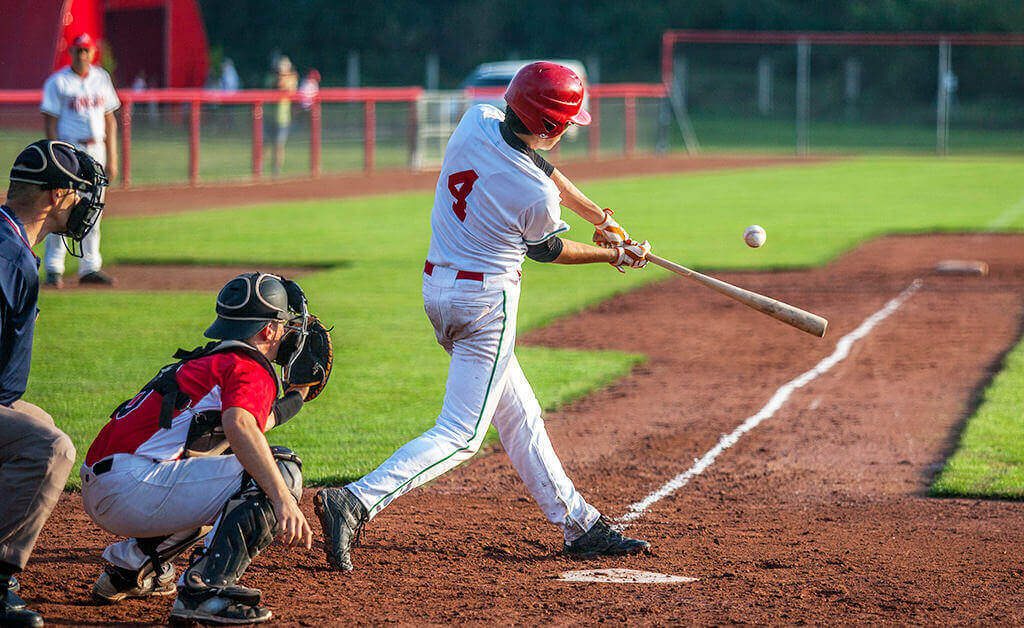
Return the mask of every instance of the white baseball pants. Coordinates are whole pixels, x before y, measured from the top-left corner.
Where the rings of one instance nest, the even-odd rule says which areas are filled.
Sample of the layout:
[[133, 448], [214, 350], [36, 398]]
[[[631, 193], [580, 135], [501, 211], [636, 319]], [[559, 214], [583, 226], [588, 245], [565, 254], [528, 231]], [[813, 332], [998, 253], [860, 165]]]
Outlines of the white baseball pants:
[[599, 518], [599, 512], [584, 500], [565, 473], [546, 433], [540, 406], [514, 354], [518, 303], [520, 290], [518, 273], [485, 277], [484, 281], [458, 278], [455, 270], [435, 266], [431, 275], [424, 275], [423, 292], [425, 308], [439, 343], [451, 356], [444, 400], [436, 425], [399, 449], [377, 469], [348, 486], [374, 516], [400, 495], [437, 477], [471, 457], [480, 448], [488, 427], [493, 421], [508, 456], [548, 520], [562, 528], [566, 541], [572, 542], [584, 534]]
[[129, 538], [108, 546], [103, 553], [103, 558], [116, 566], [136, 571], [149, 560], [133, 537], [144, 538], [171, 535], [157, 550], [176, 545], [189, 536], [198, 528], [214, 524], [229, 499], [240, 490], [244, 468], [234, 455], [187, 458], [174, 461], [160, 462], [144, 457], [127, 454], [114, 454], [111, 471], [95, 476], [87, 465], [81, 467], [83, 507], [97, 525], [111, 533]]
[[[102, 266], [102, 258], [100, 252], [100, 224], [103, 213], [92, 228], [82, 241], [82, 257], [79, 262], [78, 277], [100, 270]], [[48, 274], [54, 273], [63, 275], [65, 271], [65, 262], [67, 251], [61, 237], [50, 233], [45, 240], [44, 268]], [[106, 154], [105, 143], [97, 142], [84, 147], [87, 153], [103, 165], [106, 161]]]

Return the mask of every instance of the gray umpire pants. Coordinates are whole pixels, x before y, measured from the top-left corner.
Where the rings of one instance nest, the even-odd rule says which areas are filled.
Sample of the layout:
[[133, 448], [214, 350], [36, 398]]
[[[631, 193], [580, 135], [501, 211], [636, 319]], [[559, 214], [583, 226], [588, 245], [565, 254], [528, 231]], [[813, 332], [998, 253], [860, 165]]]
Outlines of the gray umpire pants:
[[0, 406], [0, 561], [21, 570], [25, 567], [40, 532], [59, 498], [75, 459], [75, 449], [69, 437], [56, 427], [50, 415], [35, 405], [19, 400], [10, 407]]

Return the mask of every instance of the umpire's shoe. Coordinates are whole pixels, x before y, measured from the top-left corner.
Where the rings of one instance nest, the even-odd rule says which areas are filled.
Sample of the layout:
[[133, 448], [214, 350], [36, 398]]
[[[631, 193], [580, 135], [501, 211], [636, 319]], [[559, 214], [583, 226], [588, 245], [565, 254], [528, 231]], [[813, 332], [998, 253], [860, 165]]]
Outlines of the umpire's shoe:
[[178, 594], [170, 613], [171, 623], [189, 623], [235, 625], [242, 625], [262, 623], [270, 620], [273, 616], [270, 610], [259, 605], [260, 591], [239, 586], [223, 587], [194, 587], [186, 584], [177, 588]]
[[0, 577], [0, 626], [23, 627], [34, 628], [44, 626], [44, 620], [40, 614], [27, 608], [25, 603], [15, 592], [18, 588], [18, 583], [14, 576], [6, 577]]
[[645, 541], [626, 537], [612, 527], [607, 519], [603, 515], [582, 537], [570, 543], [565, 543], [564, 552], [570, 556], [580, 558], [592, 558], [600, 556], [610, 556], [636, 554], [650, 551], [650, 544]]
[[159, 575], [151, 573], [141, 578], [139, 572], [126, 569], [110, 564], [106, 564], [103, 571], [94, 584], [92, 592], [93, 598], [98, 602], [106, 604], [113, 604], [128, 598], [139, 598], [153, 596], [166, 596], [173, 595], [176, 590], [176, 575], [173, 565], [168, 564], [163, 565]]
[[365, 507], [354, 494], [346, 488], [327, 488], [319, 491], [314, 498], [315, 512], [321, 523], [325, 539], [325, 550], [329, 566], [336, 570], [343, 571], [353, 570], [350, 554], [351, 547], [357, 542], [363, 527], [369, 517]]

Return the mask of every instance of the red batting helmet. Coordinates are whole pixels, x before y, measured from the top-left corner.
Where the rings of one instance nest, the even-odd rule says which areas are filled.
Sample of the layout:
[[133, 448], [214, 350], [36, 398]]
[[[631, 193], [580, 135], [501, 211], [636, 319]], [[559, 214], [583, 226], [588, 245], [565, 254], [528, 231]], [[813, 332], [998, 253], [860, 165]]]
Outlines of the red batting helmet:
[[504, 96], [507, 103], [531, 133], [543, 138], [555, 137], [563, 133], [570, 123], [588, 125], [591, 121], [591, 115], [582, 108], [585, 88], [581, 79], [571, 68], [549, 62], [534, 62], [519, 70], [511, 82]]

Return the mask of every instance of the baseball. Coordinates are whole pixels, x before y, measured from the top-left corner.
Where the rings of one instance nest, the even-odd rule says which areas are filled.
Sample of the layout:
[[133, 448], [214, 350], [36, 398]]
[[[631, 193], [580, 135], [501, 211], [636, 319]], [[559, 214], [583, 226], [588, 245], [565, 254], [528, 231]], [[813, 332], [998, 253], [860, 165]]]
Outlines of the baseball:
[[765, 243], [767, 236], [766, 231], [760, 225], [751, 225], [744, 230], [743, 237], [745, 243], [752, 248], [759, 248]]

